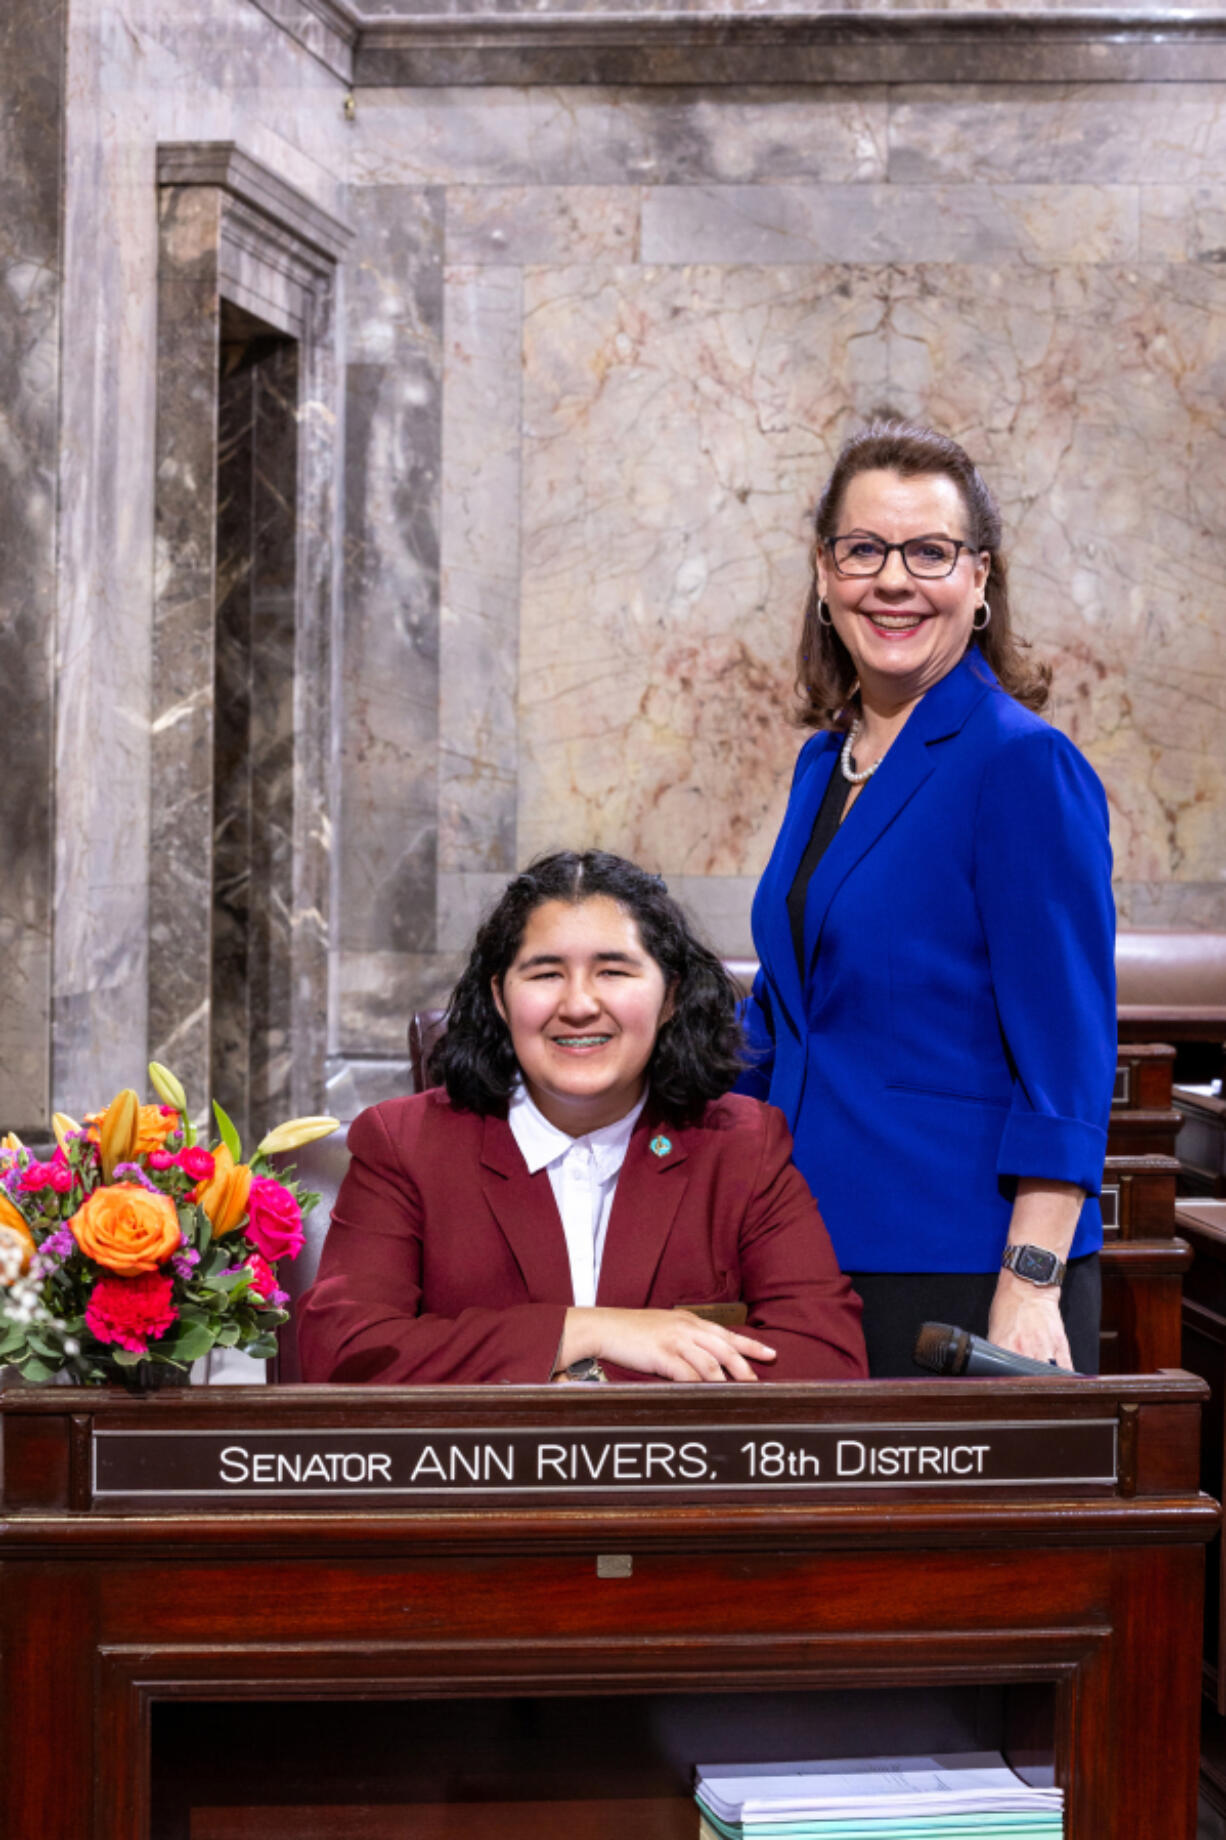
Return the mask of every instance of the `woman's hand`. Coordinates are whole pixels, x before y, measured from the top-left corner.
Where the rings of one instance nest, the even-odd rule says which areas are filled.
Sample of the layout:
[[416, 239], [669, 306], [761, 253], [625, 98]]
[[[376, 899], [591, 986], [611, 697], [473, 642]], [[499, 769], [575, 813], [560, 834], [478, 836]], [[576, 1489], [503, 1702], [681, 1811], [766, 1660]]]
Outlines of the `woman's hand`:
[[989, 1315], [988, 1340], [1017, 1353], [1072, 1369], [1073, 1362], [1060, 1310], [1060, 1292], [1057, 1286], [1041, 1288], [1002, 1269]]
[[752, 1337], [704, 1320], [686, 1310], [591, 1308], [569, 1308], [557, 1360], [559, 1370], [587, 1357], [602, 1358], [633, 1371], [683, 1383], [736, 1381], [755, 1382], [758, 1376], [747, 1360], [774, 1361], [775, 1351]]

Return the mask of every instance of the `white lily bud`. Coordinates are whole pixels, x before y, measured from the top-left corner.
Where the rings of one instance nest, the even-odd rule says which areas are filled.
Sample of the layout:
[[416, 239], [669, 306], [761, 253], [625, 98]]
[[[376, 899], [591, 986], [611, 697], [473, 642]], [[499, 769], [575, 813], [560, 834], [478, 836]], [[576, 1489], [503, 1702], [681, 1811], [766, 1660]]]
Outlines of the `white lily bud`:
[[55, 1112], [52, 1117], [52, 1127], [58, 1145], [67, 1155], [68, 1141], [69, 1135], [79, 1133], [81, 1127], [70, 1115], [60, 1112]]
[[339, 1128], [340, 1121], [334, 1117], [321, 1115], [302, 1117], [286, 1121], [273, 1129], [266, 1135], [257, 1147], [257, 1154], [272, 1155], [290, 1151], [322, 1138]]
[[181, 1083], [171, 1070], [162, 1063], [155, 1061], [148, 1063], [148, 1073], [151, 1086], [161, 1101], [170, 1106], [182, 1114], [186, 1113], [187, 1102], [185, 1090]]

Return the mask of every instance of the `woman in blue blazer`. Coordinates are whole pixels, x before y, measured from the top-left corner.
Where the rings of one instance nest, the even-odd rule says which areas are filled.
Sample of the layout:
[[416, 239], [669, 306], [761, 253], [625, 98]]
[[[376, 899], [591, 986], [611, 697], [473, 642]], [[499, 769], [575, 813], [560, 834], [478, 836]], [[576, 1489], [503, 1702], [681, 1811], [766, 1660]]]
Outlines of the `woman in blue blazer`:
[[799, 660], [805, 723], [820, 730], [801, 751], [781, 832], [754, 901], [754, 937], [761, 967], [745, 1017], [753, 1061], [740, 1087], [781, 1107], [795, 1136], [795, 1157], [820, 1203], [839, 1261], [863, 1296], [871, 1371], [914, 1375], [910, 1351], [923, 1320], [953, 1321], [1018, 1351], [1091, 1372], [1097, 1367], [1099, 1190], [1117, 1051], [1108, 814], [1101, 783], [1075, 746], [1037, 716], [1047, 685], [1012, 638], [998, 509], [960, 446], [928, 430], [878, 422], [846, 444], [817, 510], [813, 581]]

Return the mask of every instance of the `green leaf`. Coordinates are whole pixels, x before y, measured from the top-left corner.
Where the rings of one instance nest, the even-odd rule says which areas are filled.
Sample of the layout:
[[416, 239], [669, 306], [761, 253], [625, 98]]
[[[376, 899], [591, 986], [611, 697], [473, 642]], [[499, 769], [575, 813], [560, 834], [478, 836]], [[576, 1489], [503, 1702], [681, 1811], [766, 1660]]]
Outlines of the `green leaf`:
[[159, 1344], [159, 1351], [175, 1361], [189, 1363], [208, 1353], [213, 1345], [214, 1337], [212, 1330], [204, 1324], [194, 1323], [188, 1325], [171, 1339], [163, 1339]]
[[146, 1357], [143, 1353], [121, 1348], [113, 1348], [110, 1353], [109, 1357], [116, 1365], [126, 1368], [136, 1367]]
[[276, 1355], [278, 1348], [276, 1337], [270, 1334], [260, 1336], [244, 1346], [243, 1352], [254, 1359], [269, 1359]]
[[213, 1109], [221, 1139], [230, 1152], [235, 1164], [241, 1162], [241, 1145], [239, 1135], [232, 1121], [218, 1102], [213, 1100]]
[[43, 1384], [51, 1380], [57, 1370], [36, 1357], [32, 1357], [23, 1363], [19, 1370], [26, 1381], [35, 1384]]
[[26, 1330], [26, 1339], [30, 1348], [36, 1353], [55, 1363], [62, 1359], [64, 1351], [62, 1346], [41, 1330], [33, 1327]]
[[239, 1339], [241, 1332], [240, 1324], [235, 1321], [230, 1321], [223, 1324], [216, 1336], [217, 1345], [224, 1347], [232, 1347], [236, 1345]]
[[210, 1280], [210, 1287], [223, 1295], [228, 1295], [250, 1286], [254, 1276], [248, 1267], [242, 1267], [236, 1270], [222, 1271]]
[[16, 1325], [10, 1325], [0, 1336], [0, 1361], [7, 1360], [25, 1345], [26, 1333], [24, 1328]]

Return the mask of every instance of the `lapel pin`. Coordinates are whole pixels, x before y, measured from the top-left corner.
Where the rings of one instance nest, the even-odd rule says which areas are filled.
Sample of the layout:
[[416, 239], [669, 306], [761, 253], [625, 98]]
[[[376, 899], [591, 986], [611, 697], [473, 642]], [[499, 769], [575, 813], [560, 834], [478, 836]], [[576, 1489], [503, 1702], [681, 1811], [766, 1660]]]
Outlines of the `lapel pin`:
[[665, 1135], [661, 1134], [654, 1137], [651, 1141], [649, 1147], [652, 1153], [658, 1157], [664, 1157], [669, 1154], [672, 1148], [671, 1140]]

